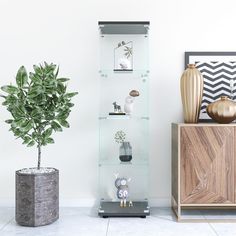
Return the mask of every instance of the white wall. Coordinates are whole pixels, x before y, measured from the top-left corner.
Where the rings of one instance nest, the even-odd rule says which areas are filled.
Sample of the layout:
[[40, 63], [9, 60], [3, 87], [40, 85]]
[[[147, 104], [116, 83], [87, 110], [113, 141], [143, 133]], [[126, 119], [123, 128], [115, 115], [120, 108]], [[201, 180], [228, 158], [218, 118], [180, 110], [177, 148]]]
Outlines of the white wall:
[[[33, 64], [45, 61], [57, 63], [61, 65], [61, 74], [71, 77], [70, 88], [80, 93], [73, 101], [77, 104], [73, 111], [70, 119], [71, 127], [62, 134], [60, 133], [55, 136], [56, 144], [49, 146], [43, 150], [43, 166], [55, 166], [60, 169], [60, 182], [61, 202], [65, 205], [82, 204], [86, 205], [91, 204], [96, 197], [98, 170], [97, 166], [98, 150], [98, 70], [99, 60], [98, 55], [99, 43], [97, 20], [151, 20], [150, 39], [150, 50], [151, 74], [150, 91], [151, 95], [150, 108], [150, 133], [151, 137], [150, 152], [151, 167], [150, 172], [151, 181], [150, 190], [150, 196], [153, 200], [153, 204], [167, 204], [170, 197], [170, 125], [172, 121], [182, 121], [182, 116], [179, 86], [179, 79], [183, 69], [184, 57], [184, 51], [221, 51], [236, 51], [236, 32], [235, 28], [236, 16], [235, 12], [236, 2], [232, 0], [223, 1], [219, 0], [147, 0], [143, 1], [133, 0], [121, 0], [117, 1], [107, 0], [94, 1], [90, 0], [0, 0], [0, 86], [12, 82], [19, 66], [24, 65], [31, 71]], [[36, 150], [32, 148], [27, 148], [19, 141], [14, 140], [12, 133], [8, 132], [8, 127], [3, 121], [9, 116], [4, 107], [0, 106], [0, 204], [14, 204], [14, 171], [21, 168], [36, 165]]]

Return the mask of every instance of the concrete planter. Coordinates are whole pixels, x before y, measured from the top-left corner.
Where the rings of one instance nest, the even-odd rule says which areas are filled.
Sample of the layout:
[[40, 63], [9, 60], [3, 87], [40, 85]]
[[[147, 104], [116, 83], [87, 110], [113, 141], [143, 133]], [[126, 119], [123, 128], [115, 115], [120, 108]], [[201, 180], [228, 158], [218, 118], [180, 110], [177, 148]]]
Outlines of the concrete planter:
[[49, 224], [55, 222], [59, 217], [59, 172], [56, 168], [55, 171], [47, 173], [42, 173], [26, 174], [16, 170], [16, 214], [15, 218], [17, 223], [24, 226], [40, 226]]

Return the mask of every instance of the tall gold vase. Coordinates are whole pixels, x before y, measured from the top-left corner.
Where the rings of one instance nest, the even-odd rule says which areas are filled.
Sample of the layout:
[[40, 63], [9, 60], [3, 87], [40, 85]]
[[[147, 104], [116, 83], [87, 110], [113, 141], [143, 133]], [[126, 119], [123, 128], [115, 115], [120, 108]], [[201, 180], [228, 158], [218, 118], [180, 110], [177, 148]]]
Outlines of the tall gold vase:
[[194, 64], [189, 64], [188, 67], [183, 73], [181, 77], [181, 93], [183, 108], [184, 115], [184, 119], [185, 123], [196, 123], [198, 122], [201, 105], [203, 92], [203, 77], [199, 70], [197, 69], [196, 68]]

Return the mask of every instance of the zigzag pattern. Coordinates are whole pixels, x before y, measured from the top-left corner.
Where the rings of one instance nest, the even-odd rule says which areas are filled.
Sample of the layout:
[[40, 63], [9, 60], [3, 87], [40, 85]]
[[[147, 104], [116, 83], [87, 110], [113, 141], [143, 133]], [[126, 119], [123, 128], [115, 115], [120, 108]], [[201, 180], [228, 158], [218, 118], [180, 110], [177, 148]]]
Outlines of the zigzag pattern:
[[201, 108], [201, 113], [206, 113], [206, 109], [207, 105], [217, 100], [222, 96], [227, 96], [235, 101], [236, 97], [236, 62], [233, 61], [229, 62], [217, 62], [219, 61], [204, 62], [196, 61], [195, 64], [198, 69], [202, 74], [204, 79], [204, 83], [203, 96]]

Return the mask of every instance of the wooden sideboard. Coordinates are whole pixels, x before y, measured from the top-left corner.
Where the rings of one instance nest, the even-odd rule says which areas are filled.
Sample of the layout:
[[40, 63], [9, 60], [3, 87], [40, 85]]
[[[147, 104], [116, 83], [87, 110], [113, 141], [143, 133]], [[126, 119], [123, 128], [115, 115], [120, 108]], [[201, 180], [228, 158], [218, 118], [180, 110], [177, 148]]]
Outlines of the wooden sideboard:
[[236, 207], [236, 150], [236, 124], [223, 125], [210, 123], [188, 124], [178, 124], [174, 123], [172, 126], [172, 207], [177, 216], [178, 220], [181, 220], [181, 210], [185, 208], [213, 207], [222, 208], [228, 207], [232, 208]]

